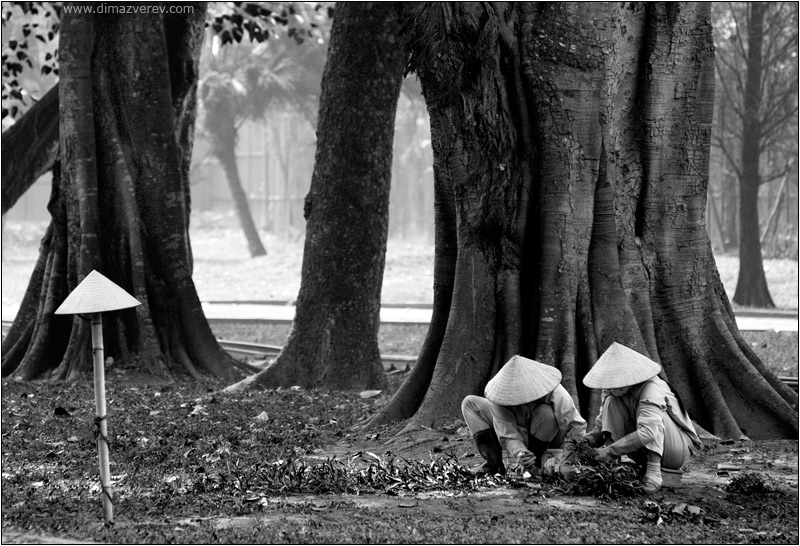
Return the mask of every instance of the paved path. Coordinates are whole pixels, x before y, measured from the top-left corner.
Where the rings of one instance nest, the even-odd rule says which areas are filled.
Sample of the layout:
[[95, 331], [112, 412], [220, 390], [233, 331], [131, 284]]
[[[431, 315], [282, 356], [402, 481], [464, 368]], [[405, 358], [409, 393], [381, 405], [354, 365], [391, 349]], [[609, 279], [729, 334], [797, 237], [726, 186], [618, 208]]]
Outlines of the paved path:
[[784, 317], [772, 317], [744, 316], [736, 315], [737, 325], [740, 331], [754, 331], [765, 330], [788, 331], [798, 332], [798, 319], [796, 315], [792, 318]]
[[2, 544], [57, 544], [65, 545], [102, 544], [95, 542], [76, 540], [63, 537], [58, 537], [46, 535], [40, 535], [29, 533], [19, 530], [4, 528], [2, 531]]
[[[295, 306], [288, 304], [262, 304], [250, 303], [244, 304], [214, 303], [204, 302], [203, 307], [206, 317], [212, 320], [233, 320], [289, 322], [293, 321], [295, 314]], [[380, 317], [382, 323], [421, 324], [426, 324], [430, 322], [432, 312], [430, 308], [410, 307], [382, 307]]]
[[[295, 306], [287, 302], [247, 302], [243, 303], [225, 302], [203, 302], [203, 308], [208, 320], [260, 322], [290, 322], [294, 319]], [[798, 311], [759, 311], [741, 310], [735, 314], [740, 331], [772, 330], [798, 332]], [[399, 304], [382, 306], [381, 313], [381, 322], [392, 324], [428, 324], [431, 317], [431, 307], [426, 305], [410, 304], [406, 306]], [[12, 321], [17, 308], [2, 307], [2, 321]]]
[[[282, 304], [277, 302], [259, 303], [203, 302], [203, 308], [208, 320], [286, 322], [291, 322], [295, 316], [295, 306], [287, 303]], [[737, 313], [736, 318], [740, 331], [766, 330], [785, 331], [798, 331], [798, 316], [796, 312], [756, 312], [745, 311]], [[381, 323], [410, 324], [427, 324], [432, 316], [430, 307], [415, 306], [411, 307], [405, 307], [392, 305], [381, 307]]]

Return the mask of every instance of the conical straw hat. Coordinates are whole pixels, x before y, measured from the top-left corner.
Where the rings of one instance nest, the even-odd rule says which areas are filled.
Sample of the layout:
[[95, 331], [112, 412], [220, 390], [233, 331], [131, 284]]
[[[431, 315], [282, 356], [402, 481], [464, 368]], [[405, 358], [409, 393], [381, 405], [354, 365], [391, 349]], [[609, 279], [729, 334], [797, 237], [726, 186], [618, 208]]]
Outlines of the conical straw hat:
[[488, 383], [485, 389], [485, 398], [491, 402], [500, 405], [509, 406], [527, 403], [538, 399], [552, 392], [561, 381], [562, 375], [558, 369], [515, 354]]
[[647, 357], [621, 344], [614, 342], [602, 355], [583, 379], [583, 384], [591, 388], [606, 389], [620, 388], [637, 384], [657, 376], [661, 370], [661, 366]]
[[88, 314], [128, 308], [140, 305], [139, 301], [113, 282], [95, 270], [92, 270], [68, 296], [55, 312], [55, 314]]

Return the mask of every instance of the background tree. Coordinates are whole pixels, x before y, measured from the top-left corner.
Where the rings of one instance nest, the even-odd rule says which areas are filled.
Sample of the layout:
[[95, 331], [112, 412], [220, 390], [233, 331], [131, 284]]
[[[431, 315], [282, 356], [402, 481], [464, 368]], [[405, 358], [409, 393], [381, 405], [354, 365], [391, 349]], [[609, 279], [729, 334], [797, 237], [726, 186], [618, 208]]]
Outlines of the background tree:
[[[212, 39], [214, 44], [205, 60], [203, 77], [200, 83], [201, 110], [204, 114], [202, 126], [210, 142], [212, 152], [224, 170], [236, 211], [252, 257], [266, 254], [250, 211], [248, 200], [240, 179], [236, 155], [239, 128], [245, 120], [264, 119], [270, 108], [279, 105], [292, 105], [303, 112], [310, 93], [315, 99], [318, 95], [318, 77], [314, 77], [305, 65], [324, 58], [324, 34], [320, 27], [328, 10], [301, 3], [286, 3], [277, 11], [270, 11], [269, 16], [280, 17], [286, 26], [274, 22], [271, 28], [271, 39], [267, 40], [268, 27], [263, 27], [263, 33], [256, 33], [249, 29], [250, 44], [234, 43], [219, 47], [225, 41], [233, 41], [243, 33], [238, 30], [245, 20], [234, 17], [243, 12], [223, 13], [215, 17], [215, 21], [232, 21], [235, 25], [228, 35], [221, 23]], [[265, 17], [264, 13], [252, 12], [253, 17]]]
[[85, 275], [95, 268], [139, 299], [143, 304], [135, 310], [116, 313], [103, 323], [107, 353], [138, 364], [141, 369], [158, 374], [209, 374], [231, 379], [241, 376], [242, 365], [230, 358], [217, 343], [204, 316], [192, 279], [192, 262], [188, 236], [189, 191], [188, 174], [194, 123], [198, 60], [205, 19], [205, 4], [188, 4], [183, 15], [135, 14], [93, 15], [64, 12], [59, 45], [59, 85], [60, 167], [54, 170], [52, 197], [48, 207], [53, 218], [41, 245], [40, 256], [16, 318], [3, 344], [2, 372], [27, 379], [46, 375], [53, 378], [70, 378], [82, 372], [88, 365], [89, 325], [82, 319], [52, 315], [56, 308]]
[[582, 387], [581, 378], [614, 340], [657, 359], [698, 423], [721, 436], [797, 437], [797, 396], [760, 362], [739, 333], [715, 265], [705, 227], [705, 212], [714, 78], [709, 6], [703, 3], [524, 3], [406, 3], [412, 65], [421, 81], [431, 118], [437, 202], [434, 310], [429, 333], [411, 376], [371, 424], [411, 417], [406, 429], [440, 424], [458, 415], [463, 396], [481, 392], [487, 381], [512, 354], [520, 353], [560, 368], [564, 384], [590, 419], [597, 410], [597, 394]]
[[763, 184], [782, 179], [797, 168], [798, 80], [797, 64], [798, 44], [798, 4], [783, 2], [729, 2], [714, 4], [717, 27], [716, 54], [719, 112], [714, 142], [732, 167], [739, 186], [739, 275], [733, 300], [740, 305], [758, 307], [774, 307], [763, 269], [758, 203], [759, 189]]
[[387, 2], [369, 3], [349, 2], [338, 5], [333, 22], [327, 60], [323, 75], [314, 173], [305, 203], [306, 233], [301, 279], [293, 325], [286, 344], [276, 360], [260, 373], [228, 388], [293, 386], [336, 388], [382, 388], [385, 382], [377, 340], [380, 317], [380, 300], [388, 227], [388, 201], [391, 173], [395, 112], [407, 55], [398, 40], [399, 23], [395, 4]]
[[[242, 74], [235, 74], [250, 54], [230, 46], [216, 53], [224, 59], [217, 60], [215, 55], [210, 59], [209, 69], [205, 74], [200, 85], [201, 106], [204, 113], [204, 128], [209, 137], [212, 152], [222, 167], [225, 173], [236, 213], [245, 236], [251, 257], [266, 255], [266, 251], [261, 241], [250, 211], [248, 200], [240, 179], [236, 155], [236, 146], [238, 139], [238, 130], [242, 121], [256, 113], [262, 116], [266, 105], [256, 105], [257, 97], [262, 97], [261, 93], [256, 94], [260, 89], [249, 89], [245, 86], [254, 78], [241, 79]], [[278, 77], [274, 79], [282, 89], [287, 83]], [[258, 71], [258, 67], [251, 65], [243, 70]], [[258, 74], [255, 74], [255, 81], [259, 80]]]

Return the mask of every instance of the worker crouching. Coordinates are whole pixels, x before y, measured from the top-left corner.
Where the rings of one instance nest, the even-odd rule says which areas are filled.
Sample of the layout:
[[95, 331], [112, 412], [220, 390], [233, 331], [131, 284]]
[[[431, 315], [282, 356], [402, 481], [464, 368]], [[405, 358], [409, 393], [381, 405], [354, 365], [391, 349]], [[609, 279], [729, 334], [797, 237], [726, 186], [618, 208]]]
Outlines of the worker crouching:
[[643, 355], [618, 343], [613, 343], [584, 377], [583, 382], [587, 387], [602, 389], [601, 409], [595, 423], [595, 430], [585, 438], [593, 448], [600, 446], [596, 451], [599, 459], [605, 461], [627, 454], [632, 460], [647, 466], [642, 480], [644, 492], [649, 495], [659, 490], [662, 484], [661, 468], [680, 470], [689, 459], [690, 455], [699, 452], [701, 441], [686, 410], [667, 382], [660, 378], [661, 366]]
[[579, 441], [585, 436], [587, 424], [577, 409], [572, 398], [560, 383], [562, 377], [560, 370], [518, 355], [511, 358], [489, 382], [484, 391], [485, 397], [469, 394], [462, 402], [462, 413], [478, 450], [485, 462], [472, 472], [505, 475], [506, 471], [502, 456], [503, 447], [533, 476], [540, 474], [542, 467], [542, 457], [548, 448], [553, 449], [560, 448], [564, 439], [569, 437]]

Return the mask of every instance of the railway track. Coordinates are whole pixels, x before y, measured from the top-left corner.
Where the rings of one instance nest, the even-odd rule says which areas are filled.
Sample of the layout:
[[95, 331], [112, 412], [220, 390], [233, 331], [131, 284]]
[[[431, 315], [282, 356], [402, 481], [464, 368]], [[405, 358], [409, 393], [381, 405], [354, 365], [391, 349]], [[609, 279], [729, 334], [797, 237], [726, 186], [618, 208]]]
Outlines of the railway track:
[[[250, 357], [257, 359], [265, 359], [274, 358], [280, 351], [282, 347], [226, 340], [220, 339], [219, 342], [221, 346], [233, 356]], [[381, 356], [385, 371], [409, 371], [416, 361], [416, 356], [404, 355], [391, 355], [387, 354]], [[780, 380], [795, 391], [798, 391], [798, 377], [779, 376]]]
[[[231, 356], [254, 360], [266, 360], [277, 357], [283, 346], [275, 345], [254, 343], [232, 340], [218, 339], [219, 343]], [[416, 362], [416, 356], [408, 355], [384, 354], [381, 358], [384, 369], [387, 373], [403, 373], [409, 371]], [[780, 380], [798, 393], [798, 377], [779, 376]], [[8, 321], [2, 321], [2, 332], [4, 337], [12, 322]]]
[[[234, 340], [218, 339], [219, 343], [232, 357], [243, 358], [251, 360], [265, 360], [276, 357], [282, 349], [282, 346], [266, 344], [259, 344]], [[385, 371], [389, 373], [399, 373], [408, 371], [416, 361], [416, 357], [407, 355], [386, 354], [381, 356], [382, 363]], [[2, 321], [2, 334], [4, 338], [11, 325], [11, 321]]]
[[[261, 360], [273, 358], [278, 355], [282, 348], [281, 346], [259, 344], [246, 342], [218, 339], [221, 346], [230, 354], [235, 357], [251, 358], [257, 360]], [[416, 357], [408, 355], [384, 354], [381, 358], [384, 370], [388, 372], [401, 372], [408, 371], [416, 361]]]

